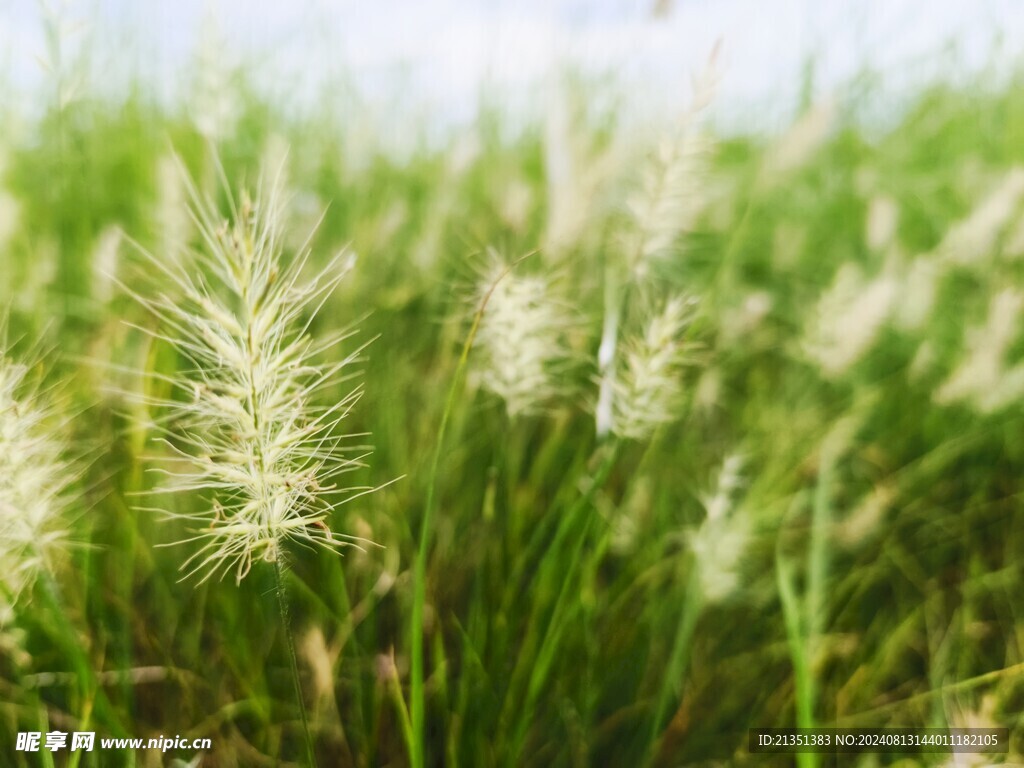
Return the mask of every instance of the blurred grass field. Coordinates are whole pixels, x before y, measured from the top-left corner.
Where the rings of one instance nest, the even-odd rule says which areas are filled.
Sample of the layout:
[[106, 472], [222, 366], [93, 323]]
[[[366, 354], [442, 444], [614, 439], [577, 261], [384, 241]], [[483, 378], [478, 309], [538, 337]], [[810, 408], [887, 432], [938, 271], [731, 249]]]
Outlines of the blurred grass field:
[[[0, 116], [0, 294], [13, 356], [29, 360], [41, 390], [71, 416], [62, 428], [78, 469], [68, 492], [67, 544], [7, 614], [0, 630], [0, 748], [3, 765], [277, 765], [307, 762], [271, 567], [258, 562], [244, 581], [179, 579], [191, 545], [159, 546], [188, 537], [187, 526], [138, 507], [200, 508], [202, 493], [145, 497], [167, 452], [148, 425], [154, 415], [124, 393], [148, 393], [183, 364], [171, 347], [139, 332], [155, 323], [125, 291], [170, 291], [139, 256], [140, 248], [167, 259], [198, 243], [177, 158], [202, 190], [222, 197], [216, 163], [236, 191], [255, 184], [263, 167], [285, 169], [291, 250], [313, 229], [311, 270], [348, 245], [359, 258], [311, 323], [313, 334], [357, 326], [346, 352], [371, 339], [359, 366], [364, 394], [341, 427], [374, 447], [351, 485], [387, 487], [337, 508], [329, 525], [380, 544], [340, 556], [290, 546], [286, 581], [303, 691], [319, 765], [452, 765], [963, 765], [1024, 762], [1021, 481], [1024, 378], [1024, 82], [921, 91], [892, 128], [866, 129], [855, 117], [872, 94], [854, 89], [832, 104], [809, 104], [783, 136], [719, 136], [707, 151], [707, 169], [693, 178], [694, 218], [628, 290], [622, 333], [633, 332], [673, 294], [695, 299], [677, 411], [646, 440], [597, 438], [598, 356], [609, 286], [658, 132], [626, 127], [595, 84], [568, 86], [561, 112], [511, 132], [499, 107], [482, 108], [477, 122], [396, 158], [330, 101], [295, 116], [246, 83], [243, 72], [229, 87], [236, 109], [212, 130], [191, 105], [160, 105], [140, 88], [121, 99], [40, 93], [37, 117], [9, 105]], [[539, 412], [514, 415], [481, 384], [481, 351], [458, 367], [491, 250], [516, 263], [512, 274], [543, 275], [572, 319], [561, 338], [571, 358]], [[898, 755], [768, 757], [747, 754], [747, 728], [797, 725], [1009, 727], [1009, 754], [988, 756]], [[416, 558], [446, 398], [457, 387], [441, 457], [425, 565], [423, 735], [402, 729], [413, 698], [411, 640]], [[210, 737], [210, 751], [17, 752], [17, 732], [55, 730], [105, 735]]]

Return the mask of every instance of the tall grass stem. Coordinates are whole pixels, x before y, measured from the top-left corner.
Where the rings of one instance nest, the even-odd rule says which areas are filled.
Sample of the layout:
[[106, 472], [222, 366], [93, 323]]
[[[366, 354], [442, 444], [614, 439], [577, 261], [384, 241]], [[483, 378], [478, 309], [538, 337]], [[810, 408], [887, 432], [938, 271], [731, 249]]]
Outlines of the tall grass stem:
[[671, 653], [662, 682], [652, 720], [649, 738], [649, 747], [652, 762], [657, 758], [665, 715], [673, 698], [680, 696], [689, 660], [693, 637], [703, 605], [703, 598], [698, 564], [695, 557], [692, 562], [682, 609], [679, 616], [679, 621], [673, 640]]
[[290, 623], [290, 608], [286, 591], [285, 578], [285, 567], [280, 556], [275, 559], [275, 588], [282, 626], [287, 648], [293, 683], [297, 702], [303, 727], [304, 736], [310, 765], [316, 768], [318, 764], [316, 756], [315, 747], [302, 688], [294, 639]]
[[410, 711], [412, 724], [413, 750], [410, 759], [413, 768], [424, 768], [426, 759], [425, 750], [425, 716], [423, 634], [423, 620], [426, 592], [426, 562], [430, 540], [431, 525], [437, 508], [437, 487], [441, 458], [444, 448], [448, 428], [468, 362], [469, 356], [488, 302], [497, 284], [531, 253], [514, 261], [497, 276], [483, 297], [473, 317], [470, 329], [465, 339], [446, 400], [439, 427], [429, 474], [425, 504], [413, 574], [413, 603], [411, 621], [411, 660]]

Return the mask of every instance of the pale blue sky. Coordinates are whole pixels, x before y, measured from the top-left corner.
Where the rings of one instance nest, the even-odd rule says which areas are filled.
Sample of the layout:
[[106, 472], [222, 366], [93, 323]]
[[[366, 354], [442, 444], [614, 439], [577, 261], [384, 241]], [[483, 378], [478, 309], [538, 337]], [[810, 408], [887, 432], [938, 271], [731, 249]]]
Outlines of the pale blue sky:
[[[942, 70], [957, 77], [994, 63], [998, 71], [1009, 71], [1024, 43], [1024, 2], [1000, 0], [675, 0], [667, 16], [654, 18], [654, 1], [616, 0], [290, 0], [65, 0], [65, 17], [86, 22], [72, 40], [88, 35], [98, 55], [93, 74], [100, 81], [116, 85], [129, 73], [142, 73], [168, 98], [182, 93], [183, 69], [193, 58], [205, 19], [217, 18], [225, 44], [221, 49], [227, 61], [247, 60], [259, 84], [290, 94], [310, 94], [330, 75], [344, 74], [364, 99], [411, 103], [453, 118], [469, 114], [482, 87], [500, 88], [504, 98], [528, 100], [566, 61], [593, 73], [609, 73], [654, 106], [685, 98], [688, 79], [720, 36], [725, 41], [724, 78], [718, 104], [719, 118], [729, 123], [786, 121], [793, 110], [803, 63], [810, 54], [817, 59], [816, 89], [824, 95], [868, 65], [885, 74], [885, 86], [897, 94]], [[44, 46], [36, 0], [0, 1], [0, 57], [23, 93], [40, 80], [37, 58]], [[1001, 38], [1003, 46], [993, 55], [994, 41]], [[948, 44], [953, 52], [937, 55]]]

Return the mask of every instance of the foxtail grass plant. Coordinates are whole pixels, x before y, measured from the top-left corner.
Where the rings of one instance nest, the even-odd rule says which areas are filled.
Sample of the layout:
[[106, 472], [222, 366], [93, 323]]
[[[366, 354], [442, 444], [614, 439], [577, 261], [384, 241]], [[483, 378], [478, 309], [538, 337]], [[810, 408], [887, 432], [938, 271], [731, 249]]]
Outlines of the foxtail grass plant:
[[[478, 335], [489, 303], [503, 280], [508, 278], [513, 269], [530, 254], [526, 255], [494, 274], [492, 283], [483, 291], [461, 350], [448, 392], [438, 431], [427, 481], [427, 492], [413, 572], [413, 601], [410, 645], [411, 653], [409, 724], [404, 730], [407, 736], [412, 768], [423, 768], [426, 764], [425, 704], [424, 687], [425, 677], [423, 639], [423, 621], [426, 598], [426, 563], [432, 532], [431, 527], [438, 507], [437, 488], [440, 472], [441, 457], [446, 443], [447, 432], [469, 362], [470, 352]], [[405, 717], [404, 711], [401, 715], [404, 723]]]
[[627, 203], [630, 221], [625, 247], [630, 271], [640, 277], [647, 276], [653, 260], [674, 253], [679, 237], [692, 228], [706, 201], [703, 182], [707, 174], [710, 140], [700, 132], [699, 119], [714, 99], [718, 78], [715, 62], [718, 54], [717, 47], [704, 71], [694, 82], [693, 100], [675, 130], [660, 139], [655, 155], [646, 166], [640, 187]]
[[475, 306], [480, 307], [485, 296], [489, 297], [479, 326], [475, 345], [480, 351], [479, 377], [482, 386], [502, 399], [510, 418], [534, 412], [559, 392], [559, 379], [570, 355], [561, 338], [569, 326], [567, 309], [553, 296], [548, 280], [544, 276], [507, 274], [509, 268], [499, 260], [495, 260], [485, 274], [476, 295]]
[[599, 389], [596, 410], [596, 430], [600, 438], [616, 430], [617, 366], [620, 327], [638, 282], [650, 279], [653, 263], [677, 252], [680, 237], [692, 228], [706, 201], [702, 186], [709, 167], [710, 143], [701, 132], [700, 119], [713, 101], [719, 82], [718, 65], [721, 43], [714, 47], [705, 67], [693, 80], [692, 99], [672, 133], [663, 137], [656, 154], [648, 163], [640, 186], [627, 203], [627, 215], [619, 246], [621, 258], [610, 258], [605, 266], [604, 318], [598, 356]]
[[66, 458], [67, 447], [60, 418], [31, 383], [29, 366], [14, 360], [5, 344], [0, 343], [0, 581], [3, 589], [0, 595], [0, 625], [11, 617], [15, 605], [22, 593], [30, 589], [37, 576], [48, 571], [52, 552], [67, 541], [69, 534], [66, 516], [69, 499], [66, 491], [75, 478], [75, 471]]
[[33, 595], [41, 599], [41, 608], [59, 630], [55, 633], [65, 657], [71, 660], [79, 687], [81, 722], [87, 722], [93, 708], [110, 728], [119, 729], [119, 719], [98, 683], [93, 665], [69, 616], [53, 569], [57, 554], [71, 546], [70, 518], [74, 497], [70, 489], [79, 480], [80, 468], [69, 456], [68, 435], [70, 420], [52, 401], [52, 394], [39, 389], [31, 365], [16, 361], [4, 338], [0, 338], [0, 628], [13, 621]]
[[[315, 755], [299, 677], [285, 584], [287, 542], [335, 551], [362, 540], [330, 529], [330, 515], [339, 504], [371, 489], [339, 489], [338, 476], [360, 465], [361, 456], [348, 457], [337, 428], [362, 393], [358, 388], [331, 404], [319, 405], [323, 396], [344, 381], [360, 349], [337, 357], [338, 344], [351, 334], [345, 331], [314, 341], [308, 330], [319, 308], [352, 267], [354, 258], [342, 253], [311, 278], [303, 278], [311, 255], [307, 244], [290, 260], [286, 260], [283, 243], [284, 202], [275, 180], [263, 180], [255, 198], [229, 199], [230, 221], [221, 217], [213, 201], [191, 186], [193, 220], [202, 245], [184, 264], [149, 255], [146, 261], [176, 289], [153, 297], [136, 295], [161, 323], [152, 337], [173, 347], [188, 364], [171, 382], [180, 396], [148, 403], [149, 407], [167, 412], [167, 419], [156, 424], [172, 457], [163, 490], [209, 493], [209, 504], [200, 513], [170, 513], [196, 527], [194, 535], [181, 543], [202, 543], [184, 562], [182, 570], [203, 580], [230, 572], [239, 583], [257, 561], [274, 566], [280, 612], [311, 762]], [[336, 357], [329, 363], [318, 362], [329, 354]]]
[[[589, 557], [585, 555], [600, 523], [593, 506], [596, 495], [601, 491], [615, 467], [624, 442], [649, 440], [657, 428], [680, 417], [683, 407], [682, 367], [688, 362], [689, 347], [684, 338], [693, 316], [693, 300], [676, 297], [667, 302], [665, 308], [651, 319], [641, 335], [626, 342], [614, 381], [610, 434], [599, 446], [594, 458], [594, 471], [584, 482], [582, 493], [557, 523], [553, 536], [544, 542], [548, 556], [542, 559], [535, 578], [536, 596], [530, 610], [526, 635], [508, 683], [512, 694], [506, 697], [501, 718], [511, 745], [506, 764], [515, 765], [520, 758], [527, 735], [528, 721], [521, 712], [532, 712], [547, 686], [566, 631], [578, 609], [570, 595], [584, 587], [582, 580], [597, 567], [594, 552], [602, 553], [607, 545], [608, 530], [598, 535]], [[697, 602], [688, 600], [683, 616], [696, 616]], [[518, 589], [519, 573], [511, 580], [510, 589]], [[513, 706], [521, 709], [517, 719], [512, 712]], [[554, 600], [545, 599], [550, 592]]]
[[693, 298], [673, 297], [648, 322], [642, 333], [627, 340], [621, 353], [622, 358], [614, 382], [610, 431], [621, 438], [629, 440], [646, 440], [660, 426], [670, 423], [679, 417], [684, 393], [682, 379], [683, 368], [690, 362], [691, 345], [686, 342], [685, 334], [693, 318], [695, 302]]
[[648, 741], [652, 759], [656, 759], [662, 740], [665, 716], [672, 701], [680, 696], [689, 661], [694, 634], [703, 609], [707, 606], [723, 600], [739, 586], [738, 566], [748, 539], [748, 520], [734, 514], [736, 503], [735, 495], [741, 483], [741, 458], [735, 454], [726, 458], [720, 470], [714, 493], [702, 496], [700, 501], [705, 511], [705, 518], [699, 527], [688, 535], [689, 551], [687, 584], [667, 665], [655, 703]]

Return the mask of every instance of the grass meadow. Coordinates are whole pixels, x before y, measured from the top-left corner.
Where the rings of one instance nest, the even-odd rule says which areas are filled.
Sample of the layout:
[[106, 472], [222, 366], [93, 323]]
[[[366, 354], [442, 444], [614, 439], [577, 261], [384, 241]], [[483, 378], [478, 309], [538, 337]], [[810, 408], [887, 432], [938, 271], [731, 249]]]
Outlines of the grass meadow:
[[[637, 126], [610, 84], [567, 79], [560, 102], [525, 124], [486, 104], [472, 124], [439, 133], [411, 124], [406, 152], [387, 151], [352, 109], [326, 97], [313, 107], [291, 111], [239, 71], [204, 100], [167, 104], [139, 85], [113, 98], [54, 68], [48, 86], [0, 111], [0, 305], [4, 319], [0, 392], [0, 764], [14, 766], [487, 766], [1010, 765], [1024, 760], [1024, 527], [1020, 511], [1024, 372], [1024, 83], [925, 87], [879, 126], [859, 120], [873, 93], [860, 82], [831, 102], [809, 102], [779, 135], [718, 135], [707, 117], [720, 73], [681, 79], [675, 118]], [[765, 756], [747, 752], [748, 727], [1009, 727], [1009, 752], [1000, 755], [896, 754]], [[112, 737], [210, 738], [210, 748], [18, 751], [17, 733], [54, 731]]]

